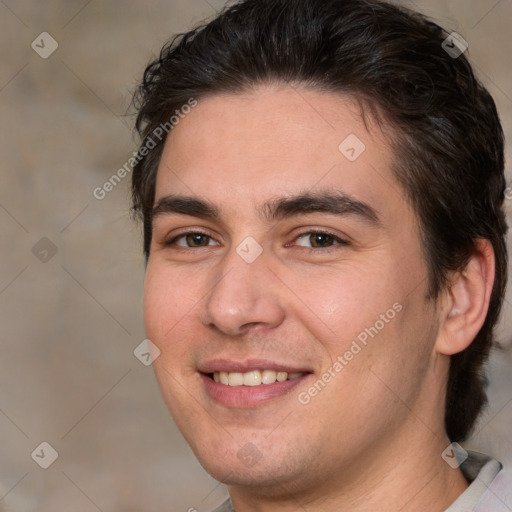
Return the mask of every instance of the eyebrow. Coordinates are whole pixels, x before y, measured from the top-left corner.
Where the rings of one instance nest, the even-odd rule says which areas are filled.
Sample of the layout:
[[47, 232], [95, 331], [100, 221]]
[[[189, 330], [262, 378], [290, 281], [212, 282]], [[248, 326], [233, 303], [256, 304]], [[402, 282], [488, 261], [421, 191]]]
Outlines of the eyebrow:
[[[342, 192], [309, 193], [290, 196], [269, 200], [260, 209], [260, 214], [267, 221], [281, 220], [286, 218], [313, 213], [324, 213], [345, 216], [353, 216], [375, 227], [380, 227], [381, 219], [377, 210], [368, 204]], [[220, 222], [222, 216], [218, 207], [210, 201], [195, 197], [176, 195], [169, 195], [162, 198], [157, 202], [152, 211], [152, 220], [164, 215], [186, 215]]]

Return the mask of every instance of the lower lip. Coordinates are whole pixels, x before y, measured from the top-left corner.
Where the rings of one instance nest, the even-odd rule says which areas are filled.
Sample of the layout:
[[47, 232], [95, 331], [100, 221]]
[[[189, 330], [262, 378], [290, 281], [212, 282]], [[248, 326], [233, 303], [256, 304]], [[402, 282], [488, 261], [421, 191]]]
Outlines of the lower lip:
[[261, 384], [257, 386], [230, 386], [215, 382], [213, 379], [204, 374], [201, 374], [207, 392], [210, 398], [223, 405], [236, 408], [250, 408], [268, 402], [273, 399], [286, 395], [291, 392], [293, 388], [302, 383], [311, 374], [306, 374], [298, 378], [270, 384]]

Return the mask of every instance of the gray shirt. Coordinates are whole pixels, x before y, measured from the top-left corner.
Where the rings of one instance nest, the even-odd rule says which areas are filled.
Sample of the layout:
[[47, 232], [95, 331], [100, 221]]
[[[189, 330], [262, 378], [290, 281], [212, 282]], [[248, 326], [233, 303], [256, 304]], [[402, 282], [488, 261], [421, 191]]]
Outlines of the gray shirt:
[[[512, 512], [512, 496], [507, 492], [504, 474], [501, 463], [494, 459], [486, 455], [476, 452], [468, 451], [468, 457], [460, 466], [463, 473], [467, 480], [471, 482], [469, 486], [466, 490], [445, 512]], [[230, 498], [213, 511], [214, 512], [235, 512], [232, 506]]]

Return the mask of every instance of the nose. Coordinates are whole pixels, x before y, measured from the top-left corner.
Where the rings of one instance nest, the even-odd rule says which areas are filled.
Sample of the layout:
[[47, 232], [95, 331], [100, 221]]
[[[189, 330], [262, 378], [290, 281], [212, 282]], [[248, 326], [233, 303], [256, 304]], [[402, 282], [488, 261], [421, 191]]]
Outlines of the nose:
[[201, 321], [205, 326], [212, 327], [224, 334], [233, 337], [244, 334], [248, 330], [255, 327], [273, 328], [281, 324], [286, 316], [275, 279], [265, 263], [264, 253], [255, 262], [247, 263], [234, 249], [212, 273], [210, 287], [201, 310]]

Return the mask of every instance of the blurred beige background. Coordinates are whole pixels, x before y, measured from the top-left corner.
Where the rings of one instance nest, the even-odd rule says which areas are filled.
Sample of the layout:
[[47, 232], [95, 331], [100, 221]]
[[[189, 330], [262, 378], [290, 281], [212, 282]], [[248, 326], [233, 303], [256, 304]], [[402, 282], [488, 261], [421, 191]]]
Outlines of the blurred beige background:
[[[59, 510], [117, 512], [208, 511], [224, 498], [226, 490], [205, 474], [181, 438], [162, 401], [150, 366], [144, 366], [133, 353], [144, 338], [142, 310], [143, 261], [138, 227], [129, 218], [129, 176], [99, 201], [92, 194], [127, 161], [136, 147], [131, 131], [134, 118], [126, 115], [131, 93], [148, 61], [172, 34], [187, 30], [204, 18], [214, 16], [223, 4], [220, 0], [150, 0], [146, 1], [94, 0], [0, 0], [0, 153], [1, 157], [0, 212], [1, 262], [0, 271], [0, 510], [54, 512]], [[464, 36], [469, 41], [469, 55], [480, 76], [496, 99], [509, 140], [512, 133], [512, 0], [419, 0], [409, 3]], [[499, 335], [505, 348], [494, 354], [489, 367], [491, 404], [469, 446], [488, 452], [512, 465], [512, 296], [509, 292]], [[48, 442], [59, 456], [47, 470], [39, 466], [51, 461], [52, 450], [41, 442]], [[512, 215], [512, 198], [507, 208]]]

